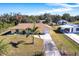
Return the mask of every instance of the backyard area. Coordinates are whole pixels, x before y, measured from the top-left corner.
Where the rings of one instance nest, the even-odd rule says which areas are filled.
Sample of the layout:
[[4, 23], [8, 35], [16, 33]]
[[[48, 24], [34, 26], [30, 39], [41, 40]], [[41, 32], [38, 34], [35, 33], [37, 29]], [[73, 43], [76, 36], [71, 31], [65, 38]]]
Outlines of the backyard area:
[[75, 42], [65, 35], [61, 33], [59, 33], [56, 31], [58, 27], [59, 26], [54, 26], [50, 28], [50, 30], [51, 28], [50, 33], [57, 46], [62, 56], [63, 55], [69, 55], [67, 56], [72, 55], [70, 56], [75, 55], [79, 55], [79, 45]]

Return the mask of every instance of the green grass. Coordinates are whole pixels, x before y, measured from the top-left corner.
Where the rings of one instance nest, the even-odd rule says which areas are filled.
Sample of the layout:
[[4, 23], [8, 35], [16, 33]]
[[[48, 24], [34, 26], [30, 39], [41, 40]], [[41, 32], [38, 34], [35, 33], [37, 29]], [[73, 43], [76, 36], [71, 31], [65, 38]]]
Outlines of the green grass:
[[11, 44], [7, 44], [9, 45], [9, 49], [7, 54], [5, 55], [18, 56], [23, 56], [21, 55], [25, 56], [26, 54], [26, 56], [37, 55], [42, 55], [43, 53], [43, 41], [37, 38], [34, 39], [34, 44], [30, 44], [32, 43], [32, 37], [30, 36], [26, 38], [26, 36], [24, 35], [8, 35], [4, 36], [0, 36], [0, 39], [4, 39], [7, 43], [14, 42], [22, 41], [24, 42], [20, 44], [19, 43], [18, 48], [13, 47]]
[[57, 26], [53, 26], [53, 28], [51, 28], [50, 33], [57, 46], [60, 51], [64, 51], [67, 55], [75, 55], [75, 52], [78, 56], [79, 54], [79, 45], [72, 40], [70, 38], [63, 34], [59, 33], [57, 33], [54, 31], [52, 31], [57, 29]]
[[73, 22], [69, 22], [75, 24], [79, 24], [79, 21], [75, 21]]
[[[34, 40], [34, 45], [33, 43], [32, 36], [26, 37], [26, 35], [6, 35], [4, 36], [0, 36], [0, 40], [3, 39], [7, 42], [9, 46], [9, 49], [7, 54], [5, 55], [13, 55], [11, 56], [16, 55], [20, 55], [18, 56], [22, 55], [20, 56], [24, 55], [23, 56], [25, 55], [27, 56], [36, 55], [43, 55], [44, 50], [43, 49], [43, 40], [36, 38]], [[13, 47], [10, 43], [9, 45], [10, 42], [14, 42], [15, 43], [20, 41], [22, 41], [24, 42], [20, 44], [19, 43], [18, 48]], [[42, 33], [43, 31], [43, 29], [39, 28], [36, 30], [39, 31]], [[5, 30], [0, 29], [2, 30], [1, 33], [2, 33], [7, 29], [5, 28], [4, 27]], [[9, 25], [9, 27], [10, 27], [10, 26]], [[11, 27], [12, 27], [12, 26], [11, 25]], [[9, 30], [9, 29], [8, 28], [8, 30]]]
[[79, 34], [77, 34], [78, 35], [79, 37]]
[[1, 24], [0, 27], [1, 25], [0, 29], [0, 33], [1, 33], [5, 31], [6, 31], [6, 29], [10, 28], [8, 27], [13, 27], [14, 26], [13, 22], [12, 24], [9, 24], [5, 23], [3, 28]]

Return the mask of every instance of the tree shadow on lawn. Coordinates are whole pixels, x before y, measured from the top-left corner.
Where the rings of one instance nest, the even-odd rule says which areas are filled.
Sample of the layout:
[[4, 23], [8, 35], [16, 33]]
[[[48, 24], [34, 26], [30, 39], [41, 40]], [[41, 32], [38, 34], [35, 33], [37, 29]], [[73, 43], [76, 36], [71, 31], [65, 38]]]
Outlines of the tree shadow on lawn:
[[27, 43], [24, 41], [12, 42], [12, 41], [9, 43], [12, 47], [17, 48], [18, 48], [19, 43], [20, 44], [26, 45], [35, 44], [33, 42], [29, 43]]
[[18, 48], [18, 45], [24, 42], [24, 41], [12, 42], [12, 41], [9, 43], [12, 47], [17, 48]]

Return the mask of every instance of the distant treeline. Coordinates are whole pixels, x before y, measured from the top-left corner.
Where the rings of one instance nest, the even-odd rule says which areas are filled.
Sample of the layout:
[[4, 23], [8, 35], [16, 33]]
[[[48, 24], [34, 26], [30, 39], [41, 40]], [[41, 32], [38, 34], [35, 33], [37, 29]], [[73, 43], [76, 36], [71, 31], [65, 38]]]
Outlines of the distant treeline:
[[1, 24], [3, 28], [5, 24], [12, 24], [17, 25], [19, 23], [30, 23], [34, 22], [38, 23], [41, 22], [49, 24], [53, 23], [57, 23], [58, 20], [62, 19], [66, 20], [70, 22], [73, 22], [79, 20], [79, 15], [75, 16], [71, 16], [70, 14], [66, 13], [65, 12], [62, 16], [58, 15], [53, 15], [46, 13], [42, 15], [36, 15], [38, 16], [33, 15], [29, 16], [27, 15], [23, 15], [19, 13], [15, 14], [10, 13], [12, 14], [4, 14], [0, 16], [0, 26], [1, 28]]

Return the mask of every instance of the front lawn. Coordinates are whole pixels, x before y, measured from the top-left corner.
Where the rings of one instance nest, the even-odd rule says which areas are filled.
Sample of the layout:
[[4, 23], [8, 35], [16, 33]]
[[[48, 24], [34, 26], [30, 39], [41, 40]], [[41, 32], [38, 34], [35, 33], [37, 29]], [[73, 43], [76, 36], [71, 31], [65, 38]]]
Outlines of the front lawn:
[[73, 21], [75, 22], [71, 22], [69, 23], [75, 24], [79, 24], [79, 21]]
[[[7, 42], [9, 46], [8, 53], [5, 55], [18, 56], [24, 56], [27, 55], [25, 56], [38, 55], [43, 55], [43, 51], [44, 53], [43, 48], [43, 41], [41, 39], [35, 38], [34, 40], [34, 44], [31, 36], [27, 37], [24, 35], [8, 35], [4, 36], [0, 36], [0, 40], [3, 39], [5, 39], [3, 40]], [[11, 43], [13, 42], [13, 43], [22, 42], [16, 46], [18, 47], [12, 45]]]

